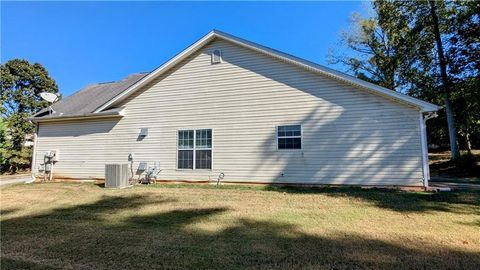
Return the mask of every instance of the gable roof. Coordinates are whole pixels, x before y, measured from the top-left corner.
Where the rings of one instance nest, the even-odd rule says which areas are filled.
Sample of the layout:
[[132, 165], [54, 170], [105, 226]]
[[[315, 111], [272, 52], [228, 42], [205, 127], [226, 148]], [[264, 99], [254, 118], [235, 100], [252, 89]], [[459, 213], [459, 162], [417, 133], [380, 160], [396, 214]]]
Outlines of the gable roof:
[[35, 114], [31, 120], [43, 120], [57, 118], [65, 118], [83, 116], [88, 116], [101, 106], [114, 98], [137, 82], [149, 73], [138, 73], [129, 75], [123, 79], [116, 82], [100, 83], [89, 85], [66, 98], [59, 101], [51, 106], [54, 112], [55, 113], [50, 113], [48, 108], [43, 109]]
[[173, 67], [177, 64], [203, 47], [216, 38], [224, 40], [300, 67], [306, 70], [327, 76], [359, 87], [366, 91], [418, 108], [422, 111], [427, 112], [437, 111], [439, 107], [433, 104], [394, 91], [362, 80], [346, 74], [309, 61], [248, 41], [217, 30], [213, 30], [203, 37], [150, 73], [142, 73], [132, 74], [119, 81], [115, 82], [92, 84], [78, 91], [72, 95], [52, 105], [54, 113], [49, 114], [47, 108], [40, 111], [28, 120], [37, 121], [50, 121], [68, 119], [74, 119], [88, 117], [103, 117], [120, 116], [124, 114], [122, 108], [111, 108], [119, 103], [150, 82]]
[[213, 30], [206, 35], [144, 77], [96, 109], [93, 113], [98, 113], [105, 110], [114, 105], [124, 100], [136, 91], [167, 71], [174, 66], [206, 45], [211, 41], [216, 38], [227, 41], [232, 43], [281, 60], [311, 71], [354, 85], [372, 93], [380, 95], [398, 102], [410, 105], [418, 108], [422, 111], [427, 112], [437, 111], [439, 108], [438, 106], [389, 89], [370, 83], [349, 75], [303, 59], [272, 49], [246, 40], [217, 30]]

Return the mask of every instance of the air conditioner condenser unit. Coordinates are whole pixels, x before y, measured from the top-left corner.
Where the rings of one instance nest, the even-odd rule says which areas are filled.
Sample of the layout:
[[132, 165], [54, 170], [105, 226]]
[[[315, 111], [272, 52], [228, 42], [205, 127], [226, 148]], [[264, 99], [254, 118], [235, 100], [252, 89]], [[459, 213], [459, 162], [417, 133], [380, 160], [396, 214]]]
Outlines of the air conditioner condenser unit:
[[129, 164], [105, 164], [105, 188], [125, 188], [129, 186]]

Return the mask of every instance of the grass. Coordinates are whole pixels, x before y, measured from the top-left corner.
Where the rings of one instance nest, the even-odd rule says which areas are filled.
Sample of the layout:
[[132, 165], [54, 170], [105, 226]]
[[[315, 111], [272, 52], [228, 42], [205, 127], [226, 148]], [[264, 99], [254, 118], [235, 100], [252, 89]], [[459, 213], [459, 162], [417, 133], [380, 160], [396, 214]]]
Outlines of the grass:
[[235, 186], [175, 185], [138, 186], [122, 190], [108, 190], [92, 184], [49, 183], [45, 184], [18, 185], [1, 188], [1, 269], [144, 269], [148, 268], [187, 269], [346, 269], [477, 269], [480, 264], [480, 192], [470, 191], [446, 193], [434, 193], [368, 190], [349, 188], [301, 189], [288, 188]]
[[459, 183], [480, 184], [480, 150], [472, 150], [471, 155], [467, 154], [467, 151], [462, 151], [462, 155], [459, 161], [453, 163], [450, 159], [450, 151], [434, 152], [429, 154], [430, 168], [432, 179], [433, 182], [438, 181]]

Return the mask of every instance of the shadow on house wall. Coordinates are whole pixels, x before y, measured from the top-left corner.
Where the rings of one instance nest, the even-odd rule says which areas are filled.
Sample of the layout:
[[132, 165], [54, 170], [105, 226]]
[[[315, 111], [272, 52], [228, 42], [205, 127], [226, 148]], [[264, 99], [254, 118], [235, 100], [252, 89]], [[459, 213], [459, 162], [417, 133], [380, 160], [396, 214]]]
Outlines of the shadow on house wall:
[[[296, 109], [302, 111], [294, 122], [303, 126], [303, 151], [277, 151], [275, 128], [278, 124], [261, 115], [256, 116], [232, 117], [232, 121], [265, 120], [265, 126], [272, 127], [268, 137], [257, 143], [261, 152], [258, 161], [252, 167], [251, 163], [244, 166], [246, 176], [266, 174], [256, 181], [319, 183], [374, 185], [388, 182], [392, 184], [420, 184], [422, 176], [420, 138], [417, 113], [408, 110], [391, 112], [387, 99], [368, 94], [345, 83], [341, 83], [260, 54], [243, 49], [240, 57], [232, 52], [232, 44], [220, 43], [224, 47], [223, 58], [225, 65], [211, 65], [206, 56], [206, 69], [229, 68], [233, 65], [244, 71], [250, 71], [259, 78], [276, 81], [279, 85], [287, 86], [298, 95], [298, 100], [304, 100], [308, 106]], [[49, 136], [77, 136], [99, 133], [108, 133], [117, 123], [110, 123], [79, 129], [59, 129], [58, 134], [53, 133]], [[211, 50], [212, 43], [155, 80], [118, 106], [124, 105], [167, 77], [172, 76], [190, 60]], [[228, 101], [215, 104], [216, 112], [191, 111], [193, 120], [197, 115], [210, 116], [212, 120], [228, 117], [231, 112]], [[154, 148], [162, 152], [161, 142], [149, 145], [130, 144], [131, 149], [122, 148], [124, 157], [132, 150], [138, 154], [138, 160], [143, 160], [142, 151], [149, 153], [150, 159]], [[271, 110], [289, 113], [296, 113], [288, 100], [282, 99], [278, 106]], [[218, 80], [216, 72], [204, 72], [202, 76], [211, 76], [212, 81], [219, 84], [232, 84], [228, 79]], [[232, 152], [230, 163], [242, 166], [240, 159], [244, 159], [249, 153], [236, 154]], [[399, 114], [405, 116], [405, 122], [400, 122], [392, 129], [392, 123]], [[251, 108], [260, 108], [265, 100], [252, 100]], [[176, 158], [176, 153], [166, 160], [161, 160], [161, 164], [176, 164], [171, 160]], [[262, 91], [262, 87], [250, 82], [247, 86]], [[235, 170], [231, 167], [220, 168], [214, 164], [214, 168], [224, 171]], [[196, 75], [192, 73], [191, 81], [193, 92]], [[275, 101], [278, 97], [273, 93], [268, 99]], [[140, 114], [128, 108], [130, 115]], [[394, 107], [399, 108], [404, 106], [391, 102]], [[200, 102], [203, 97], [199, 97], [195, 102]], [[227, 172], [225, 181], [230, 180]], [[232, 179], [237, 180], [257, 180], [255, 179]], [[292, 101], [297, 101], [296, 97], [292, 97]], [[172, 170], [177, 168], [161, 168]], [[112, 156], [106, 155], [106, 160]], [[198, 125], [203, 126], [200, 120]], [[115, 153], [118, 158], [121, 154]]]
[[[200, 77], [205, 88], [205, 76], [218, 86], [226, 85], [230, 92], [233, 82], [218, 76], [216, 70], [231, 70], [232, 65], [244, 71], [250, 71], [259, 76], [254, 81], [247, 84], [236, 83], [238, 87], [250, 87], [262, 92], [262, 86], [256, 85], [258, 78], [275, 81], [280, 85], [285, 85], [297, 92], [298, 98], [292, 97], [293, 101], [303, 100], [309, 104], [300, 111], [310, 110], [300, 115], [294, 122], [304, 127], [303, 151], [277, 151], [275, 128], [278, 124], [260, 114], [254, 117], [234, 115], [230, 107], [232, 96], [226, 96], [226, 101], [215, 104], [216, 110], [222, 114], [205, 111], [192, 111], [192, 115], [209, 115], [211, 120], [232, 116], [232, 122], [239, 121], [265, 120], [265, 126], [271, 126], [271, 132], [268, 138], [259, 143], [259, 148], [263, 150], [258, 161], [254, 166], [244, 165], [236, 161], [246, 157], [232, 152], [230, 163], [246, 168], [245, 175], [256, 175], [268, 174], [262, 179], [231, 179], [231, 174], [226, 174], [226, 181], [235, 181], [248, 180], [283, 182], [299, 182], [373, 185], [388, 181], [392, 184], [403, 184], [418, 185], [422, 182], [420, 137], [418, 123], [418, 113], [392, 102], [390, 107], [385, 98], [369, 94], [350, 85], [309, 72], [284, 62], [223, 42], [214, 41], [179, 64], [124, 101], [122, 105], [141, 95], [152, 86], [171, 76], [194, 58], [208, 54], [212, 47], [222, 47], [224, 65], [210, 65], [209, 57], [205, 57], [205, 72], [199, 77], [194, 74], [189, 79], [194, 92], [195, 79]], [[283, 99], [272, 111], [282, 110], [286, 113], [295, 113], [295, 109], [291, 109], [291, 103]], [[252, 97], [251, 108], [258, 109], [266, 102], [275, 101], [278, 97], [273, 93], [267, 100], [257, 100]], [[397, 115], [402, 114], [406, 120], [398, 123], [396, 127], [392, 128], [392, 121], [398, 120]], [[218, 170], [227, 172], [234, 169], [229, 167], [221, 168], [213, 166]], [[207, 103], [208, 96], [198, 96], [194, 102], [199, 102], [204, 98]], [[246, 98], [240, 94], [234, 97], [239, 100]], [[233, 52], [234, 47], [242, 53]], [[406, 108], [399, 112], [398, 108]], [[275, 172], [270, 171], [275, 166]]]
[[81, 120], [58, 122], [44, 123], [40, 123], [38, 134], [39, 137], [70, 137], [74, 138], [87, 135], [107, 134], [118, 124], [121, 119], [119, 118], [114, 118], [110, 119]]
[[[301, 124], [303, 129], [303, 150], [289, 151], [277, 151], [275, 127], [278, 123], [265, 123], [272, 126], [272, 131], [267, 139], [263, 141], [260, 148], [263, 149], [260, 160], [250, 171], [250, 175], [269, 170], [274, 165], [280, 165], [281, 169], [274, 177], [274, 182], [299, 182], [373, 185], [387, 182], [401, 184], [422, 184], [422, 174], [420, 136], [417, 112], [386, 99], [323, 76], [305, 71], [297, 67], [258, 54], [254, 54], [269, 65], [258, 65], [256, 61], [249, 61], [242, 58], [228, 57], [228, 49], [225, 54], [224, 61], [289, 87], [299, 93], [298, 99], [307, 101], [316, 100], [316, 106], [309, 102], [301, 111], [308, 108], [309, 112], [290, 124]], [[295, 112], [288, 101], [278, 107], [286, 113]], [[274, 62], [283, 67], [280, 71], [270, 67]], [[391, 124], [400, 114], [405, 121]], [[271, 96], [272, 101], [277, 97]], [[357, 103], [364, 103], [360, 107]]]

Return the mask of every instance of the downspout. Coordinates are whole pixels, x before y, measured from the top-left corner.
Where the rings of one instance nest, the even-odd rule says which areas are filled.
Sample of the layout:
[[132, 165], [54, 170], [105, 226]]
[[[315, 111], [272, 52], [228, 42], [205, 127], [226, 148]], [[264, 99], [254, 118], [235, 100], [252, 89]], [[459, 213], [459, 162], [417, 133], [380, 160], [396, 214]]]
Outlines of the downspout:
[[35, 125], [34, 141], [33, 148], [31, 170], [31, 178], [30, 180], [25, 182], [26, 183], [33, 183], [36, 179], [34, 170], [36, 161], [36, 153], [37, 139], [38, 135], [37, 137], [39, 127], [39, 123], [34, 123]]
[[434, 118], [438, 116], [436, 112], [426, 112], [426, 113], [422, 111], [421, 113], [420, 111], [420, 127], [421, 139], [422, 159], [423, 181], [423, 185], [426, 190], [429, 187], [430, 173], [428, 161], [428, 147], [427, 143], [426, 122], [428, 120]]

